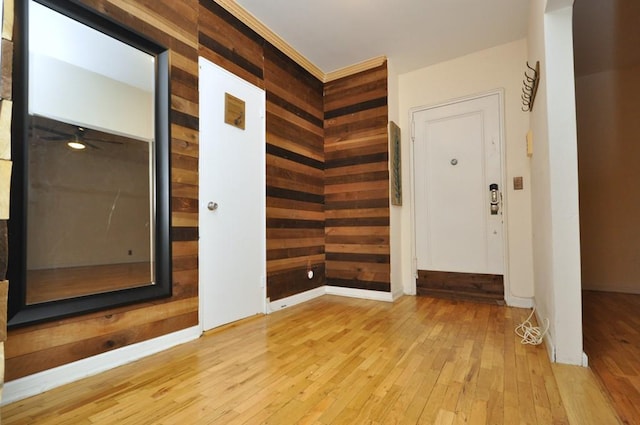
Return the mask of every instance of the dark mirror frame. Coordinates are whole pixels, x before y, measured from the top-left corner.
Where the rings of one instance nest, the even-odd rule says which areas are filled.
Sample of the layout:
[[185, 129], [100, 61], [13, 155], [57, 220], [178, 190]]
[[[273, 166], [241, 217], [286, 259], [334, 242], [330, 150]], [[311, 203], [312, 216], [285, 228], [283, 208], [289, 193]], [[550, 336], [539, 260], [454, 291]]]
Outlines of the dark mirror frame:
[[28, 134], [28, 24], [28, 0], [16, 0], [14, 71], [13, 76], [13, 99], [12, 146], [13, 168], [11, 184], [10, 217], [8, 224], [9, 257], [7, 274], [9, 281], [8, 327], [12, 328], [164, 297], [172, 296], [171, 254], [170, 139], [170, 73], [169, 50], [131, 29], [125, 27], [110, 18], [100, 14], [73, 0], [33, 0], [155, 57], [155, 195], [155, 234], [153, 258], [155, 269], [155, 284], [145, 286], [30, 305], [26, 304], [26, 243], [27, 201], [26, 197], [28, 170], [27, 146]]

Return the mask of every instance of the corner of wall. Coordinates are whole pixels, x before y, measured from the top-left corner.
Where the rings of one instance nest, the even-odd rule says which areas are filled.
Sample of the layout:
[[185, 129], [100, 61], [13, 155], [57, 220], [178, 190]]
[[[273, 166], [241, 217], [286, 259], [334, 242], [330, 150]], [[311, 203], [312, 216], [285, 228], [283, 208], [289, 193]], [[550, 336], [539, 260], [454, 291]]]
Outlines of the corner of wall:
[[[403, 287], [403, 270], [402, 263], [404, 251], [408, 249], [408, 245], [403, 243], [402, 232], [402, 214], [404, 209], [408, 208], [408, 195], [406, 181], [402, 181], [403, 205], [400, 206], [390, 205], [390, 241], [391, 263], [391, 291], [394, 300], [399, 296], [396, 294], [402, 294], [406, 291]], [[388, 102], [388, 120], [393, 122], [400, 126], [399, 83], [399, 76], [392, 60], [387, 60]], [[402, 158], [402, 152], [400, 152], [401, 158], [400, 162], [403, 168], [408, 166], [407, 158]], [[392, 165], [390, 162], [389, 167], [390, 173], [392, 170]], [[402, 138], [403, 129], [401, 128], [400, 132]], [[391, 145], [389, 149], [391, 152]]]
[[533, 237], [535, 302], [544, 316], [550, 319], [549, 339], [555, 342], [553, 358], [560, 363], [582, 364], [582, 342], [580, 280], [580, 249], [577, 192], [577, 139], [576, 135], [571, 10], [571, 1], [566, 8], [557, 7], [566, 4], [566, 0], [532, 0], [531, 7], [528, 43], [530, 60], [539, 60], [543, 70], [536, 103], [531, 115], [531, 127], [534, 137], [534, 151], [532, 159], [532, 224], [536, 231]]

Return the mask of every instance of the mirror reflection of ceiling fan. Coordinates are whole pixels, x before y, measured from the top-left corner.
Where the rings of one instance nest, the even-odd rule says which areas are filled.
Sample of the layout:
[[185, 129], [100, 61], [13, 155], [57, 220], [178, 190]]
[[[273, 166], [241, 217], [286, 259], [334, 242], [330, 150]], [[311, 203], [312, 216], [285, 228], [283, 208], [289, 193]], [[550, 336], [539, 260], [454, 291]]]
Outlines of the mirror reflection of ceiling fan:
[[71, 134], [45, 127], [36, 126], [35, 129], [44, 133], [54, 134], [51, 136], [39, 136], [39, 139], [65, 142], [68, 147], [75, 150], [83, 150], [89, 147], [93, 149], [102, 149], [99, 145], [103, 143], [107, 143], [121, 145], [122, 142], [112, 140], [100, 139], [92, 137], [87, 137], [87, 131], [82, 127], [77, 127], [76, 131], [72, 134]]

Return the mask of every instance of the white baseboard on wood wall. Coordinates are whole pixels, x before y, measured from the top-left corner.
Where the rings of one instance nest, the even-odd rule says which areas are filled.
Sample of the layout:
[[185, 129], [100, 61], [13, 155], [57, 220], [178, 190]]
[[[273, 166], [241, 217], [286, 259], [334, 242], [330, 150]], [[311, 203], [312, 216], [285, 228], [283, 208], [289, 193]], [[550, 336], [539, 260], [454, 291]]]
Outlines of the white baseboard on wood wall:
[[[181, 344], [197, 339], [203, 334], [199, 325], [190, 328], [124, 347], [41, 372], [5, 383], [0, 405], [6, 405], [44, 392], [57, 387], [121, 366]], [[279, 310], [317, 298], [326, 294], [388, 302], [392, 302], [403, 294], [332, 286], [322, 286], [308, 291], [268, 303], [268, 313]]]
[[320, 286], [322, 287], [315, 288], [308, 291], [270, 302], [267, 303], [267, 314], [276, 311], [299, 304], [303, 303], [312, 299], [325, 295], [325, 286]]
[[202, 333], [199, 325], [193, 327], [127, 346], [81, 360], [31, 375], [5, 383], [1, 405], [12, 403], [44, 392], [51, 389], [79, 380], [140, 359], [147, 356], [163, 351], [170, 348], [199, 338]]
[[330, 286], [326, 286], [326, 294], [331, 295], [335, 295], [356, 298], [366, 299], [389, 302], [393, 302], [394, 298], [390, 292], [386, 292], [342, 287]]

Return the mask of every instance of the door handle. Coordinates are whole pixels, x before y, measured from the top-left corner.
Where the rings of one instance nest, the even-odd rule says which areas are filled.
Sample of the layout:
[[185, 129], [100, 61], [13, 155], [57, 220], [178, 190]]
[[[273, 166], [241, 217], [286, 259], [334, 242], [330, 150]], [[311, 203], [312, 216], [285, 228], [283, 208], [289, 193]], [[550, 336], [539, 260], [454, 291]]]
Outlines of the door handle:
[[498, 184], [493, 183], [489, 185], [490, 193], [490, 209], [491, 215], [497, 215], [499, 210], [499, 195]]
[[211, 211], [214, 211], [218, 209], [218, 203], [211, 201], [207, 204], [207, 208]]

